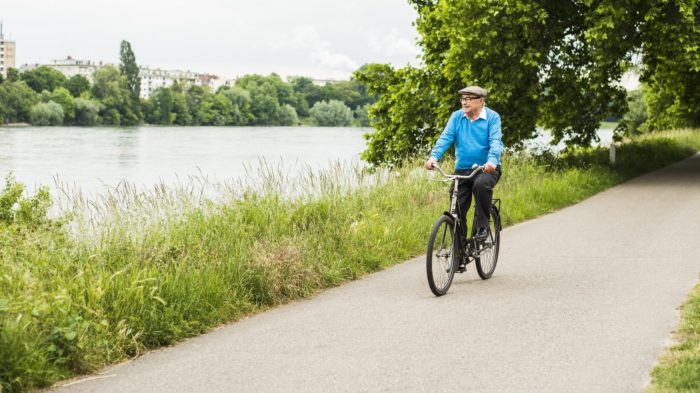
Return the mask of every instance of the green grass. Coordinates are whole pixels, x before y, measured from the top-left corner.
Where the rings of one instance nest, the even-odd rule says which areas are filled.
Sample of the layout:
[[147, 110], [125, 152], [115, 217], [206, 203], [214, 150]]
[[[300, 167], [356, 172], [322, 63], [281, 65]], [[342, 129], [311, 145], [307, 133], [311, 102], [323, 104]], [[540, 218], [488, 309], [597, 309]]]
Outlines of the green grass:
[[[336, 166], [317, 174], [308, 174], [297, 181], [287, 180], [282, 171], [267, 167], [262, 174], [265, 181], [257, 187], [239, 183], [216, 186], [218, 197], [214, 201], [201, 196], [204, 185], [196, 184], [173, 189], [161, 186], [150, 193], [140, 193], [126, 186], [98, 201], [87, 202], [75, 195], [62, 220], [47, 220], [42, 197], [20, 197], [12, 185], [0, 195], [0, 391], [25, 391], [110, 364], [206, 331], [221, 324], [341, 284], [423, 253], [432, 223], [448, 205], [448, 189], [444, 183], [431, 182], [418, 162], [393, 172], [366, 173], [360, 169]], [[682, 159], [700, 149], [700, 131], [685, 130], [629, 141], [617, 149], [618, 165], [609, 167], [605, 149], [584, 149], [561, 156], [506, 155], [503, 162], [504, 174], [495, 194], [502, 199], [504, 225], [510, 225], [570, 205], [627, 179]], [[295, 197], [282, 197], [284, 190]]]
[[661, 359], [659, 363], [652, 373], [652, 384], [646, 389], [646, 393], [681, 393], [700, 392], [700, 283], [692, 291], [686, 302], [681, 308], [681, 323], [676, 335], [677, 344], [671, 347]]

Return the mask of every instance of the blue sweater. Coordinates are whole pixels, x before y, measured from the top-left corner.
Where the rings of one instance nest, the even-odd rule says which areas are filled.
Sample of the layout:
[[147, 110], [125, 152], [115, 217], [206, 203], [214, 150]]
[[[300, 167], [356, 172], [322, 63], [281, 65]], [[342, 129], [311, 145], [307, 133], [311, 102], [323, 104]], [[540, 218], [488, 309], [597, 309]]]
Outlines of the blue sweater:
[[495, 165], [500, 165], [500, 160], [503, 149], [501, 126], [501, 120], [499, 114], [485, 106], [480, 117], [473, 121], [468, 118], [461, 109], [453, 113], [430, 155], [437, 160], [441, 159], [443, 155], [451, 145], [455, 143], [456, 161], [455, 170], [470, 170], [473, 164], [482, 165], [489, 162]]

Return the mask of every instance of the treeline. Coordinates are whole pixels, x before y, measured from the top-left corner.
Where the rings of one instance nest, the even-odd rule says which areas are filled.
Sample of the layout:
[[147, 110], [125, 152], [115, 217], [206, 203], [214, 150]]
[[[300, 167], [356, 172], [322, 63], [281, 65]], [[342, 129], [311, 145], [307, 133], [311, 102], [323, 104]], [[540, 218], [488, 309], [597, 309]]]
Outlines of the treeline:
[[274, 73], [268, 76], [248, 75], [237, 79], [234, 86], [223, 86], [215, 91], [206, 86], [178, 83], [153, 91], [147, 100], [140, 98], [140, 80], [134, 54], [128, 42], [122, 41], [119, 67], [105, 66], [94, 73], [92, 82], [80, 75], [67, 78], [60, 72], [45, 66], [21, 73], [11, 67], [5, 80], [0, 76], [0, 123], [30, 123], [37, 126], [60, 125], [93, 126], [99, 125], [116, 126], [129, 126], [143, 124], [197, 126], [203, 125], [222, 126], [271, 125], [290, 126], [303, 123], [324, 126], [369, 126], [367, 107], [377, 99], [367, 94], [365, 86], [353, 79], [317, 86], [309, 77], [295, 77], [286, 82]]
[[375, 100], [366, 94], [364, 87], [354, 80], [334, 82], [321, 86], [315, 85], [312, 79], [307, 77], [296, 77], [287, 82], [274, 73], [268, 76], [254, 75], [247, 75], [237, 79], [234, 86], [222, 86], [214, 92], [203, 86], [187, 86], [176, 83], [169, 87], [155, 90], [149, 99], [142, 102], [145, 122], [150, 124], [171, 125], [211, 125], [224, 126], [269, 125], [288, 126], [300, 124], [300, 118], [311, 118], [313, 124], [324, 126], [368, 126], [367, 106]]

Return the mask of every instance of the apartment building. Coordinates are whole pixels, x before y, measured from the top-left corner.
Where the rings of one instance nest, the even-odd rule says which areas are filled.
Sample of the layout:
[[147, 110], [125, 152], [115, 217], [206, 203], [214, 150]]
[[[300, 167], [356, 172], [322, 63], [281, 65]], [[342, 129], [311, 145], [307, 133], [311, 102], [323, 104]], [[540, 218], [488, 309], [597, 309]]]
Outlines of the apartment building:
[[7, 69], [15, 67], [16, 57], [16, 46], [15, 42], [5, 38], [3, 31], [2, 24], [0, 21], [0, 73], [5, 79], [7, 76]]

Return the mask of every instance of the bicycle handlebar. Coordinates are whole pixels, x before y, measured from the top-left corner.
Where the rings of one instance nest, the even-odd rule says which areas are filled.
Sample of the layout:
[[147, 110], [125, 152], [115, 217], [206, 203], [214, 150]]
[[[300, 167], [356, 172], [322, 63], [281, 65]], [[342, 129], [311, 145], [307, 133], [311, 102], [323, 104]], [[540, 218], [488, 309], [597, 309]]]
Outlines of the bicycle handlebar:
[[432, 167], [438, 170], [444, 178], [443, 182], [444, 181], [451, 181], [455, 179], [469, 179], [471, 178], [484, 169], [484, 167], [475, 163], [472, 167], [472, 172], [468, 175], [446, 174], [437, 164], [433, 163]]

